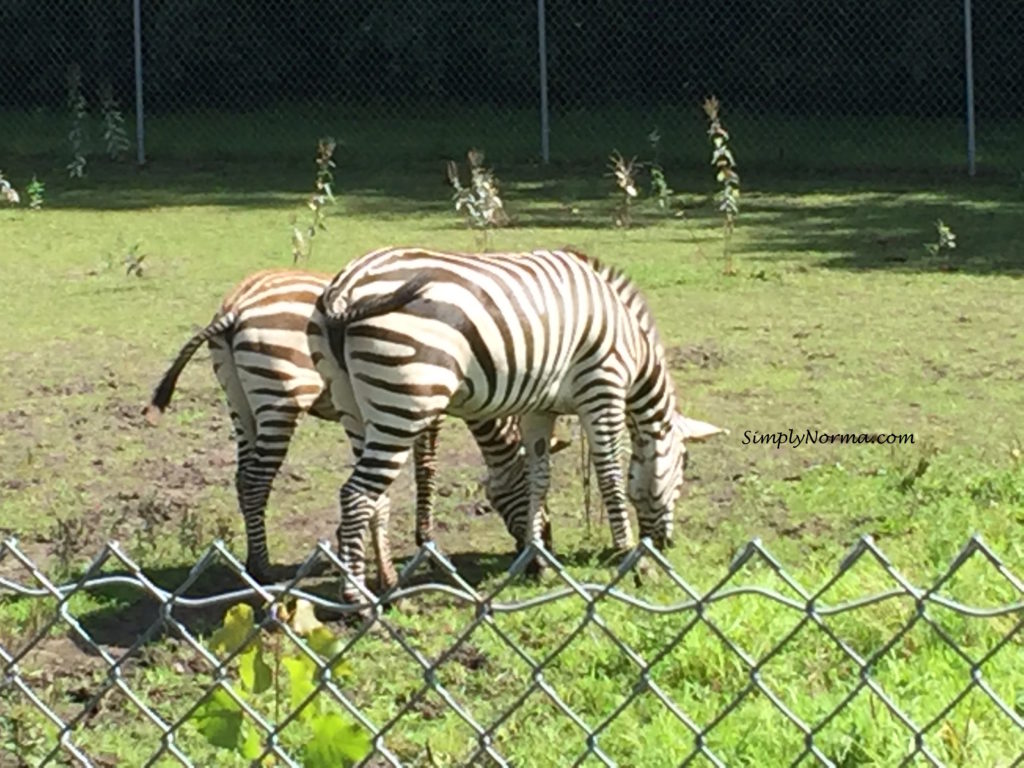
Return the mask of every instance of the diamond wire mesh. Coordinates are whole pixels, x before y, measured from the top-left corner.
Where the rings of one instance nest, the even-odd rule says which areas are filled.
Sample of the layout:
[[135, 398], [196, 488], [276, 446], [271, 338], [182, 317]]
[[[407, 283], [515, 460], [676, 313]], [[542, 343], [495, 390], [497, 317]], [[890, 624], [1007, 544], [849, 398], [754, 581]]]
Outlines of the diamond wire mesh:
[[[747, 169], [843, 168], [891, 172], [965, 166], [965, 66], [962, 0], [900, 3], [841, 0], [825, 4], [801, 0], [719, 0], [713, 4], [633, 3], [626, 0], [560, 0], [546, 3], [552, 158], [601, 164], [613, 147], [627, 154], [646, 151], [645, 137], [656, 125], [664, 137], [664, 159], [702, 169], [707, 148], [700, 102], [711, 93], [721, 98], [738, 155]], [[161, 0], [142, 4], [143, 65], [150, 155], [154, 160], [257, 162], [280, 157], [305, 158], [316, 135], [335, 134], [352, 154], [378, 168], [383, 160], [432, 162], [462, 155], [469, 146], [482, 145], [500, 163], [535, 159], [540, 149], [537, 3], [531, 0], [466, 3], [456, 0], [358, 0], [337, 5], [253, 0], [214, 4], [203, 0]], [[67, 154], [69, 68], [79, 66], [89, 110], [91, 153], [102, 155], [97, 109], [100, 88], [107, 83], [126, 114], [134, 107], [132, 2], [92, 4], [67, 0], [9, 0], [0, 7], [0, 93], [0, 146], [15, 157], [64, 158]], [[983, 167], [1019, 172], [1021, 166], [1019, 119], [1024, 89], [1024, 10], [1016, 0], [974, 0], [973, 17], [979, 160]]]
[[[722, 577], [704, 591], [691, 585], [645, 540], [625, 558], [607, 584], [581, 583], [551, 554], [537, 547], [524, 552], [493, 587], [482, 592], [470, 584], [434, 544], [425, 545], [403, 568], [397, 590], [378, 598], [367, 591], [361, 606], [342, 606], [308, 584], [325, 567], [340, 567], [328, 544], [320, 542], [288, 581], [267, 586], [254, 583], [222, 543], [216, 541], [173, 589], [159, 587], [116, 543], [108, 544], [79, 579], [55, 585], [11, 539], [0, 545], [0, 606], [22, 605], [30, 617], [18, 632], [1, 631], [0, 742], [13, 766], [64, 760], [76, 764], [210, 764], [209, 746], [194, 736], [194, 715], [215, 690], [223, 691], [259, 736], [258, 751], [287, 765], [300, 765], [289, 730], [316, 698], [327, 697], [373, 738], [367, 765], [437, 764], [429, 746], [411, 742], [402, 728], [438, 719], [457, 732], [458, 756], [448, 755], [442, 764], [520, 764], [581, 765], [729, 764], [744, 761], [727, 724], [752, 719], [744, 728], [790, 733], [782, 763], [839, 765], [866, 755], [847, 737], [842, 755], [831, 731], [866, 692], [876, 726], [885, 721], [903, 737], [876, 758], [887, 764], [971, 764], [951, 759], [949, 714], [975, 693], [989, 706], [988, 731], [974, 738], [1001, 739], [1013, 766], [1024, 763], [1024, 695], [1024, 584], [982, 540], [973, 537], [931, 585], [919, 588], [899, 572], [868, 536], [857, 542], [823, 586], [808, 590], [756, 540], [743, 547]], [[272, 711], [241, 694], [231, 663], [244, 647], [217, 658], [200, 615], [247, 601], [263, 608], [248, 639], [273, 635], [320, 670], [309, 691]], [[888, 674], [923, 646], [905, 642], [916, 629], [928, 627], [933, 649], [966, 665], [966, 673], [951, 690], [919, 692], [934, 700], [929, 717]], [[835, 689], [809, 717], [806, 703], [779, 681], [776, 661], [793, 646], [834, 657], [825, 666], [852, 674], [831, 678]], [[127, 620], [126, 595], [139, 593], [157, 604], [123, 648], [108, 644], [89, 626], [87, 593], [119, 594], [112, 621]], [[334, 616], [347, 615], [331, 658], [321, 658], [280, 615], [287, 600], [298, 596]], [[700, 666], [690, 642], [699, 633], [718, 642], [720, 700], [708, 709], [675, 681], [676, 664], [692, 673]], [[963, 572], [981, 566], [1007, 600], [985, 607], [967, 604], [942, 593]], [[547, 721], [563, 723], [557, 753], [532, 752], [528, 740], [544, 741], [517, 719], [538, 699]], [[604, 644], [609, 697], [590, 699], [574, 665], [599, 643]], [[867, 646], [840, 618], [869, 624], [869, 612], [902, 600], [910, 606]], [[620, 719], [640, 728], [634, 747], [671, 733], [667, 751], [645, 761], [642, 752], [624, 756]], [[840, 597], [836, 589], [856, 568], [873, 566], [889, 587]], [[752, 634], [737, 631], [748, 608], [721, 614], [720, 609], [755, 597], [775, 607], [785, 626], [757, 611]], [[519, 579], [534, 557], [546, 561], [557, 587], [523, 590]], [[377, 665], [378, 680], [343, 679], [327, 672], [338, 662], [362, 663], [369, 656]], [[104, 733], [118, 727], [133, 733], [149, 725], [149, 744], [140, 735], [131, 755], [119, 754]], [[403, 624], [403, 617], [433, 614], [454, 605], [468, 609], [461, 630], [448, 618], [424, 625]], [[198, 596], [190, 592], [217, 568], [233, 576], [242, 586]], [[675, 598], [657, 602], [628, 584], [641, 571]], [[510, 687], [511, 672], [483, 659], [482, 647], [496, 660], [500, 649], [526, 672]], [[81, 657], [37, 654], [62, 636], [71, 640]], [[406, 665], [411, 671], [404, 694], [379, 690]], [[998, 622], [988, 647], [979, 644], [977, 622]], [[637, 630], [648, 617], [665, 623], [654, 635]], [[67, 681], [82, 678], [81, 659], [88, 659], [92, 673], [69, 692]], [[810, 629], [821, 644], [808, 649], [800, 635]], [[545, 610], [559, 609], [560, 623], [546, 623]], [[744, 711], [755, 698], [762, 702], [757, 712]], [[398, 612], [385, 610], [385, 601], [399, 604]], [[430, 567], [433, 581], [416, 574]], [[753, 578], [755, 570], [776, 581]], [[465, 681], [483, 673], [475, 687]], [[728, 669], [740, 673], [730, 684]]]

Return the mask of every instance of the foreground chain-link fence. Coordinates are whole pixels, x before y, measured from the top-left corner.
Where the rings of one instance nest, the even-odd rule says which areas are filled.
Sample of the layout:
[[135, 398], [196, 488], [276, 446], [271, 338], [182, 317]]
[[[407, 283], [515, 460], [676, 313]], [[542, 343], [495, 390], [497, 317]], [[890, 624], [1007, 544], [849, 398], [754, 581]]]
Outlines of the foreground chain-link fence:
[[549, 137], [551, 159], [603, 163], [613, 147], [628, 153], [647, 151], [646, 137], [657, 126], [664, 160], [698, 164], [707, 160], [701, 101], [713, 93], [722, 100], [736, 150], [745, 168], [960, 169], [967, 167], [969, 97], [976, 117], [979, 168], [1017, 173], [1024, 165], [1020, 127], [1024, 90], [1024, 6], [1016, 0], [948, 0], [895, 3], [878, 0], [771, 0], [719, 0], [702, 4], [616, 0], [483, 0], [358, 0], [342, 3], [183, 0], [89, 3], [78, 0], [9, 0], [0, 6], [0, 93], [0, 146], [9, 157], [70, 157], [69, 134], [79, 113], [84, 151], [100, 157], [109, 147], [104, 116], [116, 102], [133, 144], [136, 106], [143, 106], [147, 155], [155, 161], [243, 160], [265, 166], [285, 157], [307, 158], [314, 137], [327, 133], [344, 140], [350, 162], [429, 161], [460, 155], [475, 144], [503, 164], [538, 158]]
[[[508, 567], [495, 561], [488, 588], [430, 544], [408, 562], [388, 608], [369, 593], [363, 606], [339, 606], [323, 571], [338, 565], [327, 543], [318, 544], [288, 582], [261, 587], [218, 541], [188, 572], [148, 574], [115, 544], [109, 544], [77, 580], [59, 586], [48, 578], [14, 540], [0, 546], [0, 765], [256, 764], [270, 755], [287, 765], [608, 765], [854, 764], [1024, 765], [1024, 585], [982, 541], [973, 538], [927, 587], [915, 586], [869, 538], [863, 538], [817, 589], [804, 586], [755, 540], [742, 549], [722, 576], [704, 588], [692, 585], [643, 541], [604, 583], [589, 583], [544, 551], [529, 550]], [[534, 557], [550, 565], [544, 588], [520, 578]], [[314, 617], [314, 606], [321, 617], [349, 617], [328, 627]]]

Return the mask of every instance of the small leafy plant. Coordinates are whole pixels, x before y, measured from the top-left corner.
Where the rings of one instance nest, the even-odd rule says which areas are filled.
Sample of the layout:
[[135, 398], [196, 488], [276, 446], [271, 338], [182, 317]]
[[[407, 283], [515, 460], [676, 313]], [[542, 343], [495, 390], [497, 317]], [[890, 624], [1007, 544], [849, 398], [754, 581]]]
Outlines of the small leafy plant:
[[26, 188], [26, 193], [28, 197], [29, 209], [36, 211], [41, 210], [44, 203], [45, 186], [34, 174], [32, 180]]
[[448, 161], [446, 168], [447, 180], [454, 190], [453, 199], [455, 211], [464, 213], [468, 227], [482, 231], [487, 242], [489, 230], [507, 225], [509, 221], [500, 193], [498, 180], [493, 170], [484, 166], [485, 152], [471, 148], [467, 153], [470, 181], [468, 185], [463, 185], [460, 179], [458, 164], [454, 161]]
[[648, 142], [651, 146], [654, 160], [649, 164], [650, 182], [650, 194], [658, 208], [666, 211], [670, 208], [672, 196], [674, 192], [668, 185], [660, 160], [661, 148], [661, 134], [656, 126], [648, 135]]
[[736, 171], [736, 161], [728, 145], [730, 137], [720, 120], [720, 103], [714, 95], [703, 102], [703, 109], [709, 121], [708, 134], [712, 143], [712, 151], [711, 164], [716, 168], [716, 179], [722, 186], [716, 197], [718, 208], [723, 214], [723, 239], [724, 273], [728, 275], [736, 274], [730, 247], [735, 220], [739, 212], [740, 178]]
[[616, 149], [609, 158], [609, 166], [617, 186], [621, 192], [619, 203], [613, 211], [613, 219], [617, 227], [628, 228], [631, 224], [631, 202], [638, 197], [636, 178], [636, 173], [638, 169], [637, 158], [633, 157], [628, 162]]
[[301, 259], [308, 262], [312, 255], [314, 239], [318, 231], [327, 231], [324, 208], [335, 201], [332, 189], [334, 179], [332, 169], [336, 167], [333, 157], [336, 147], [336, 141], [330, 137], [318, 139], [316, 155], [316, 174], [313, 191], [307, 201], [307, 207], [312, 211], [312, 218], [305, 231], [299, 228], [296, 217], [292, 217], [292, 245], [293, 265]]
[[924, 245], [925, 249], [931, 256], [936, 257], [945, 251], [956, 249], [956, 236], [949, 227], [940, 219], [935, 222], [937, 233], [937, 240], [933, 243], [928, 243]]
[[86, 124], [88, 117], [87, 101], [82, 91], [81, 74], [81, 67], [77, 64], [72, 64], [68, 71], [67, 87], [68, 91], [67, 102], [71, 118], [71, 125], [68, 135], [68, 140], [72, 154], [72, 161], [65, 167], [71, 178], [80, 178], [84, 176], [87, 163], [87, 151], [88, 138]]
[[144, 277], [144, 267], [143, 263], [146, 258], [146, 254], [138, 252], [141, 246], [141, 242], [136, 242], [127, 251], [122, 260], [128, 276], [134, 275], [139, 278]]
[[17, 191], [4, 176], [0, 171], [0, 199], [11, 205], [17, 205], [20, 201], [20, 197]]
[[[321, 679], [340, 679], [349, 673], [342, 661], [329, 663], [344, 644], [316, 619], [311, 603], [297, 599], [290, 607], [276, 606], [275, 620], [291, 628], [322, 661], [318, 663], [303, 651], [293, 646], [283, 633], [255, 633], [254, 611], [248, 604], [237, 604], [228, 610], [222, 626], [213, 633], [206, 645], [219, 658], [236, 654], [228, 666], [238, 675], [232, 690], [250, 707], [273, 712], [273, 721], [280, 722], [283, 708], [287, 717], [294, 717], [285, 733], [306, 768], [335, 768], [355, 765], [369, 753], [371, 746], [370, 736], [363, 728], [346, 716], [327, 694], [314, 695]], [[191, 723], [212, 746], [234, 752], [249, 761], [257, 760], [264, 751], [260, 735], [255, 726], [245, 715], [239, 702], [223, 687], [217, 686], [211, 690], [192, 716]], [[255, 764], [267, 764], [273, 758], [268, 757]]]
[[130, 144], [125, 127], [125, 121], [117, 100], [114, 96], [111, 84], [108, 82], [103, 85], [100, 95], [103, 135], [107, 156], [114, 161], [120, 160], [130, 148]]

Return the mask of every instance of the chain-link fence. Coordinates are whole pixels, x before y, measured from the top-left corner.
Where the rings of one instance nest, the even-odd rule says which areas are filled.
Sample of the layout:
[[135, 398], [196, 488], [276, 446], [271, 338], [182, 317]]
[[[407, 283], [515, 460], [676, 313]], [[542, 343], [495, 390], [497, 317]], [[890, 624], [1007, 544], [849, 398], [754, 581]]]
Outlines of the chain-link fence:
[[[865, 537], [817, 589], [804, 586], [755, 540], [742, 549], [722, 576], [705, 588], [694, 586], [643, 541], [605, 584], [585, 583], [545, 551], [528, 550], [484, 589], [473, 586], [433, 544], [423, 547], [404, 568], [398, 590], [355, 607], [332, 602], [333, 582], [318, 582], [318, 572], [338, 565], [328, 544], [320, 543], [286, 583], [264, 587], [251, 581], [240, 563], [217, 542], [187, 573], [148, 575], [115, 544], [108, 545], [78, 580], [58, 586], [11, 540], [0, 546], [0, 661], [0, 764], [163, 765], [259, 764], [268, 755], [287, 765], [583, 765], [1021, 765], [1024, 756], [1024, 585], [982, 541], [973, 538], [928, 587], [915, 586]], [[519, 579], [534, 557], [550, 565], [546, 590]], [[314, 617], [312, 607], [348, 619], [329, 629]]]
[[[967, 71], [972, 72], [979, 168], [1017, 173], [1024, 164], [1020, 127], [1024, 90], [1024, 6], [1015, 0], [973, 0], [949, 0], [903, 3], [857, 0], [820, 3], [809, 0], [719, 0], [702, 4], [609, 0], [491, 0], [469, 3], [453, 0], [356, 0], [344, 3], [300, 3], [275, 0], [137, 0], [146, 149], [151, 160], [272, 162], [283, 157], [308, 157], [310, 142], [323, 133], [343, 138], [351, 162], [430, 161], [460, 155], [471, 145], [483, 146], [500, 163], [535, 160], [541, 153], [541, 58], [545, 67], [551, 159], [602, 164], [613, 146], [627, 153], [647, 151], [646, 136], [657, 126], [665, 160], [702, 164], [707, 160], [701, 100], [714, 93], [723, 103], [735, 150], [745, 168], [789, 170], [836, 168], [859, 170], [962, 169], [967, 167]], [[117, 101], [134, 142], [136, 91], [132, 0], [96, 4], [72, 0], [8, 0], [0, 8], [1, 93], [0, 146], [9, 157], [67, 157], [71, 104], [84, 97], [89, 122], [88, 149], [100, 156], [106, 147], [101, 117], [104, 94]], [[78, 93], [69, 93], [69, 75], [80, 71]], [[966, 60], [968, 17], [974, 58]]]

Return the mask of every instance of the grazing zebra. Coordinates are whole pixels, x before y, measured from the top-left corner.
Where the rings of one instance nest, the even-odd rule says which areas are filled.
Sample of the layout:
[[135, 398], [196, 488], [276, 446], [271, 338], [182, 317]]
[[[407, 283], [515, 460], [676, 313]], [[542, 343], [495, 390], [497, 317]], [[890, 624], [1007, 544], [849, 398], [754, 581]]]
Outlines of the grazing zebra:
[[[339, 556], [353, 578], [343, 586], [343, 598], [355, 601], [364, 572], [364, 536], [376, 502], [396, 478], [417, 438], [439, 415], [452, 414], [472, 424], [480, 420], [518, 416], [529, 469], [530, 501], [525, 521], [509, 521], [519, 544], [540, 538], [543, 502], [550, 482], [549, 440], [556, 415], [577, 413], [586, 436], [616, 549], [629, 550], [633, 542], [626, 506], [626, 494], [637, 509], [641, 535], [651, 537], [659, 548], [668, 546], [674, 505], [683, 484], [684, 439], [703, 439], [724, 430], [683, 417], [677, 410], [675, 392], [649, 312], [627, 307], [613, 285], [633, 285], [620, 273], [571, 251], [538, 251], [522, 254], [457, 254], [414, 248], [387, 248], [365, 254], [337, 274], [317, 303], [327, 334], [310, 336], [310, 350], [338, 408], [363, 423], [362, 452], [340, 492]], [[626, 488], [617, 459], [621, 433], [628, 428], [633, 448]]]
[[[237, 447], [236, 490], [247, 536], [247, 570], [259, 579], [269, 578], [270, 562], [266, 539], [265, 512], [270, 492], [300, 417], [305, 413], [331, 421], [342, 420], [352, 439], [354, 452], [359, 450], [359, 430], [334, 408], [310, 356], [308, 334], [316, 302], [331, 277], [304, 271], [277, 269], [258, 272], [246, 278], [226, 296], [213, 320], [186, 343], [158, 385], [146, 410], [147, 419], [154, 424], [170, 402], [179, 376], [196, 351], [205, 343], [210, 345], [213, 368], [228, 401]], [[474, 423], [472, 432], [488, 466], [487, 498], [504, 519], [522, 515], [529, 504], [525, 465], [517, 423], [510, 419]], [[435, 484], [438, 419], [419, 436], [414, 445], [416, 504], [416, 544], [432, 539], [432, 506]], [[389, 588], [397, 580], [387, 540], [388, 499], [382, 494], [374, 517], [372, 534], [382, 585]], [[566, 446], [560, 442], [553, 450]]]

